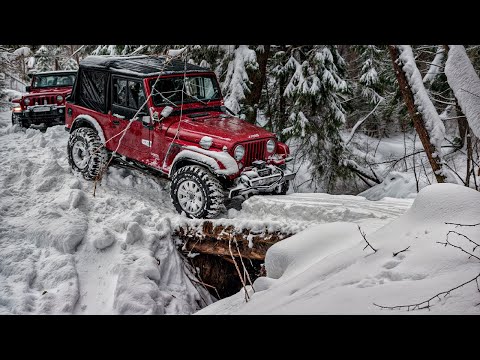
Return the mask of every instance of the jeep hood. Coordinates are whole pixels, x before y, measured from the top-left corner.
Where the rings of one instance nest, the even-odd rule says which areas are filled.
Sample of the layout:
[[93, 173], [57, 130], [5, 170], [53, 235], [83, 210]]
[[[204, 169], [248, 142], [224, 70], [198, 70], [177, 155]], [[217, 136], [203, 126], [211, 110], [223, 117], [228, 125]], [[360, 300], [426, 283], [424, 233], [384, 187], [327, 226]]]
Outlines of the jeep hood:
[[[275, 134], [235, 117], [223, 117], [217, 116], [213, 117], [195, 118], [194, 119], [184, 116], [182, 121], [179, 135], [179, 139], [186, 141], [197, 143], [204, 136], [208, 136], [212, 138], [214, 143], [213, 146], [219, 148], [225, 145], [229, 148], [234, 144], [239, 142], [252, 141], [259, 139], [275, 137]], [[166, 133], [167, 136], [174, 137], [178, 126], [178, 121], [174, 121], [169, 126]]]

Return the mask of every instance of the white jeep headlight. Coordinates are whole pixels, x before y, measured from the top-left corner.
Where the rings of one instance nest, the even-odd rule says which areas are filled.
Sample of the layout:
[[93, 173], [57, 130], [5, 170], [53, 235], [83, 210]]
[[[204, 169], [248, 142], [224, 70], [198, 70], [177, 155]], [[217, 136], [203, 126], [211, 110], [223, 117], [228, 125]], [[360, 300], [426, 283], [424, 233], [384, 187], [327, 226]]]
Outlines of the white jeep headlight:
[[64, 101], [63, 100], [63, 96], [62, 95], [58, 95], [57, 97], [57, 101], [60, 102]]
[[27, 107], [30, 103], [30, 98], [25, 98], [24, 102], [26, 106], [27, 104]]
[[239, 161], [243, 158], [245, 154], [245, 150], [244, 146], [240, 145], [235, 146], [234, 155], [235, 160]]
[[273, 139], [269, 139], [271, 140], [268, 140], [266, 147], [268, 153], [273, 153], [275, 150], [276, 143], [275, 142]]

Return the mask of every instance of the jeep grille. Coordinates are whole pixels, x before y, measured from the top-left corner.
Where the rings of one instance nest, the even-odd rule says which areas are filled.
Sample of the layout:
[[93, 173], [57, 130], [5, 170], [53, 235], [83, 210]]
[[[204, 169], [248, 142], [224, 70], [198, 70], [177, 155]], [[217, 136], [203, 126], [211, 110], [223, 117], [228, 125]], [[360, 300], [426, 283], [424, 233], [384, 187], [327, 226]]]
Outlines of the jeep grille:
[[29, 106], [37, 105], [43, 105], [56, 104], [56, 96], [52, 95], [49, 95], [45, 96], [31, 96], [29, 97], [30, 101]]
[[265, 156], [266, 147], [266, 143], [269, 139], [260, 140], [243, 143], [242, 144], [245, 148], [244, 166], [251, 166], [252, 162], [256, 160], [264, 160]]

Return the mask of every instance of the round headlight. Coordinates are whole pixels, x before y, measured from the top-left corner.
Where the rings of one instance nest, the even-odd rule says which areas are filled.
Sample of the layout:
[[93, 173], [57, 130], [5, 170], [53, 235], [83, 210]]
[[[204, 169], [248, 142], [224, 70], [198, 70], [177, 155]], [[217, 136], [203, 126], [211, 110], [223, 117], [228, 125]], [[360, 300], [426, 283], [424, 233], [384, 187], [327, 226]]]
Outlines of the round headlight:
[[24, 102], [26, 106], [27, 104], [27, 107], [30, 103], [30, 98], [25, 98]]
[[267, 148], [267, 152], [269, 153], [273, 153], [275, 150], [275, 146], [276, 144], [274, 140], [273, 139], [269, 139], [271, 140], [268, 140], [266, 147]]
[[64, 101], [63, 100], [63, 96], [62, 95], [58, 95], [57, 97], [57, 101], [60, 102]]
[[242, 157], [243, 159], [245, 153], [245, 149], [244, 146], [240, 145], [237, 145], [234, 151], [234, 158], [238, 161], [242, 160]]

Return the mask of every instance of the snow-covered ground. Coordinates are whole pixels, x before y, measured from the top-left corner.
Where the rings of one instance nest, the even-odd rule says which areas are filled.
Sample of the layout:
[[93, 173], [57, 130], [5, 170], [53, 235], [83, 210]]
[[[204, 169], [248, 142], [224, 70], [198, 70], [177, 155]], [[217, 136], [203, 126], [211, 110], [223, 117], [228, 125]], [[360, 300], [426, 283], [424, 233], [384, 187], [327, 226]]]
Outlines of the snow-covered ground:
[[[10, 126], [10, 112], [2, 112], [0, 119], [0, 313], [146, 314], [190, 314], [213, 301], [205, 290], [194, 286], [175, 247], [171, 232], [174, 227], [191, 220], [177, 214], [170, 201], [167, 181], [149, 176], [136, 171], [111, 167], [93, 196], [93, 183], [76, 177], [71, 173], [66, 156], [67, 133], [62, 126], [48, 128], [46, 132], [33, 129], [23, 130]], [[358, 223], [368, 235], [402, 214], [410, 207], [412, 200], [387, 198], [374, 202], [355, 196], [335, 196], [324, 194], [290, 194], [286, 196], [255, 196], [244, 202], [241, 211], [230, 209], [218, 222], [233, 223], [238, 227], [266, 226], [296, 232], [318, 228], [319, 224], [342, 221], [348, 230]]]
[[[425, 188], [419, 193], [410, 209], [403, 215], [372, 233], [365, 236], [376, 252], [367, 246], [356, 225], [349, 222], [335, 222], [313, 226], [272, 246], [268, 251], [265, 262], [267, 276], [259, 278], [253, 284], [256, 293], [250, 288], [250, 300], [246, 302], [242, 291], [228, 298], [221, 300], [198, 312], [197, 314], [396, 314], [400, 313], [441, 314], [478, 314], [480, 310], [480, 295], [475, 278], [480, 279], [480, 251], [476, 244], [480, 244], [480, 193], [472, 189], [452, 184], [436, 184]], [[455, 226], [445, 222], [474, 225], [478, 226]], [[462, 249], [476, 256], [471, 258]], [[451, 246], [437, 243], [448, 242]], [[469, 281], [465, 286], [454, 289]], [[391, 310], [380, 306], [396, 308]]]
[[[254, 282], [256, 292], [247, 304], [242, 292], [215, 303], [204, 289], [196, 287], [175, 246], [171, 232], [177, 225], [192, 221], [176, 213], [170, 201], [167, 181], [130, 170], [111, 167], [93, 196], [93, 184], [71, 174], [66, 156], [67, 133], [62, 126], [48, 128], [46, 132], [30, 129], [25, 131], [10, 125], [10, 112], [0, 113], [0, 275], [0, 314], [7, 314], [191, 314], [211, 303], [197, 314], [265, 314], [276, 313], [331, 314], [398, 313], [406, 310], [383, 310], [373, 304], [388, 306], [416, 304], [478, 275], [478, 260], [451, 246], [445, 247], [436, 241], [445, 242], [447, 231], [454, 230], [478, 242], [480, 238], [480, 227], [455, 227], [444, 222], [475, 223], [480, 219], [479, 193], [471, 189], [448, 184], [428, 186], [415, 198], [415, 180], [402, 173], [391, 173], [380, 186], [371, 189], [365, 194], [379, 201], [370, 201], [361, 196], [295, 193], [284, 196], [255, 196], [242, 203], [242, 210], [231, 209], [216, 221], [242, 228], [267, 227], [297, 234], [271, 247], [265, 262], [267, 275]], [[478, 292], [473, 282], [432, 303], [431, 313], [478, 313]], [[448, 241], [469, 251], [474, 247], [464, 237], [451, 232]], [[367, 248], [357, 226], [365, 232], [368, 240], [377, 251]], [[384, 196], [412, 197], [412, 199], [396, 199]], [[392, 256], [409, 246], [408, 250]]]

